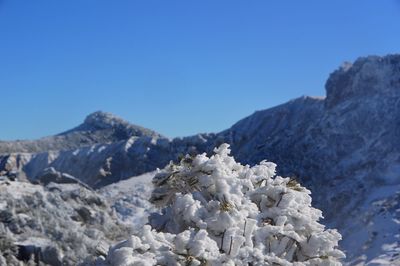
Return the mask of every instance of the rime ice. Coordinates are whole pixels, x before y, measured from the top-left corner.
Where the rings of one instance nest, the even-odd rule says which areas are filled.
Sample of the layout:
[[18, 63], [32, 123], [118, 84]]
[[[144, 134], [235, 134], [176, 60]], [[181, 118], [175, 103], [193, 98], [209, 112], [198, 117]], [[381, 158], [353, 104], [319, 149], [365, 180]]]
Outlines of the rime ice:
[[322, 212], [311, 206], [310, 191], [293, 180], [275, 175], [275, 164], [263, 161], [258, 165], [252, 167], [240, 165], [230, 155], [229, 144], [223, 144], [214, 150], [215, 154], [208, 158], [205, 153], [194, 157], [186, 156], [178, 165], [171, 163], [154, 177], [153, 182], [156, 187], [153, 192], [151, 201], [160, 207], [161, 211], [150, 216], [150, 224], [129, 239], [111, 248], [107, 257], [98, 260], [98, 265], [265, 265], [276, 263], [282, 265], [341, 265], [340, 260], [346, 256], [337, 248], [341, 235], [335, 230], [326, 230], [318, 221], [322, 216]]

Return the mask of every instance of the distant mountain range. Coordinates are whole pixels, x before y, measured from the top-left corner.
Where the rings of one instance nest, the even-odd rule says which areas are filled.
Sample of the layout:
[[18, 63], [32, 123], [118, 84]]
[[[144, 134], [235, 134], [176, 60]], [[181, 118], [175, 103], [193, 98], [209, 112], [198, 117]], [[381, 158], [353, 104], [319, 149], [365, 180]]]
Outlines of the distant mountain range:
[[270, 109], [258, 111], [238, 122], [230, 128], [219, 133], [203, 134], [182, 138], [169, 139], [156, 132], [129, 123], [109, 113], [96, 112], [88, 116], [82, 125], [55, 136], [46, 137], [39, 140], [0, 142], [0, 175], [16, 177], [38, 183], [46, 183], [53, 181], [64, 183], [80, 183], [96, 189], [165, 166], [169, 161], [187, 153], [210, 152], [214, 146], [224, 142], [231, 144], [233, 156], [244, 164], [255, 164], [265, 159], [278, 163], [278, 170], [281, 175], [295, 177], [312, 191], [314, 204], [323, 210], [326, 224], [339, 229], [343, 236], [342, 246], [347, 252], [349, 264], [377, 264], [381, 261], [400, 264], [400, 55], [390, 55], [383, 57], [372, 56], [361, 58], [352, 63], [346, 63], [332, 73], [326, 83], [326, 98], [302, 97]]

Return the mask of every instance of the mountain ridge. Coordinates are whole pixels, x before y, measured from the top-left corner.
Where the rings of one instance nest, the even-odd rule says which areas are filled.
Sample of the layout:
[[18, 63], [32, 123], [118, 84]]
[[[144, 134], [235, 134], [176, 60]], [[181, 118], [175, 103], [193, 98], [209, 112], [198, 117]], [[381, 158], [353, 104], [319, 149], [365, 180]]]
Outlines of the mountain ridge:
[[103, 143], [109, 143], [126, 139], [133, 136], [154, 136], [161, 137], [161, 135], [152, 130], [130, 123], [110, 113], [100, 111], [96, 111], [88, 115], [82, 123], [76, 127], [52, 136], [43, 137], [36, 140], [26, 140], [0, 141], [0, 154], [9, 153], [16, 153], [20, 152], [37, 153], [48, 151], [65, 150], [73, 149]]

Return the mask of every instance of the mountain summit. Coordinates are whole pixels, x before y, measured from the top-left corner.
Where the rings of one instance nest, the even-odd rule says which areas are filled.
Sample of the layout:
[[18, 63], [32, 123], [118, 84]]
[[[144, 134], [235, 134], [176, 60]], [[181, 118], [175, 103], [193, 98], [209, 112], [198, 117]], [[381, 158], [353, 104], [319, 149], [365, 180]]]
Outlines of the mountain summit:
[[109, 139], [109, 141], [126, 139], [132, 136], [159, 136], [161, 135], [149, 129], [136, 125], [130, 123], [110, 113], [101, 111], [96, 111], [95, 113], [89, 114], [81, 125], [69, 131], [59, 134], [63, 135], [74, 132], [92, 132], [99, 131], [104, 133], [108, 131], [114, 132], [112, 133], [113, 139]]
[[374, 56], [363, 57], [356, 60], [353, 64], [346, 62], [337, 70], [332, 73], [326, 83], [326, 107], [331, 108], [343, 102], [356, 98], [372, 97], [376, 96], [387, 97], [399, 96], [400, 92], [398, 89], [400, 86], [400, 55], [389, 55], [384, 57]]
[[138, 137], [142, 137], [146, 136], [151, 137], [161, 137], [161, 135], [149, 129], [132, 124], [112, 114], [100, 111], [97, 111], [87, 116], [82, 124], [74, 128], [54, 136], [50, 136], [35, 140], [0, 141], [0, 154], [9, 153], [37, 153], [51, 151], [60, 151], [69, 150], [92, 145], [104, 143], [112, 143], [118, 141], [127, 139], [134, 136]]

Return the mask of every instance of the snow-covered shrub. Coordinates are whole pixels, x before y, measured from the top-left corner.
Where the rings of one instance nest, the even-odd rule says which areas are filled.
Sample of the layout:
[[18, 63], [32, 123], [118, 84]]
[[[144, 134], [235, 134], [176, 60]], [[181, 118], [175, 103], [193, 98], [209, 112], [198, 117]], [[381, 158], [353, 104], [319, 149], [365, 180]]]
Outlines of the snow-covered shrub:
[[150, 201], [161, 207], [161, 213], [151, 215], [148, 225], [135, 235], [111, 248], [107, 257], [101, 264], [121, 265], [340, 265], [340, 260], [345, 254], [336, 248], [342, 236], [335, 230], [326, 230], [318, 221], [322, 216], [321, 211], [312, 207], [310, 192], [295, 181], [275, 175], [275, 164], [263, 161], [258, 165], [252, 167], [240, 165], [230, 155], [229, 144], [223, 144], [214, 150], [215, 154], [209, 158], [204, 154], [193, 157], [187, 156], [177, 165], [172, 163], [158, 173], [153, 180], [155, 187]]
[[16, 181], [0, 181], [0, 266], [39, 265], [77, 265], [86, 258], [93, 260], [97, 255], [99, 243], [110, 243], [125, 239], [127, 232], [132, 232], [130, 226], [121, 223], [114, 211], [103, 196], [78, 184], [61, 184], [51, 183], [45, 186]]

